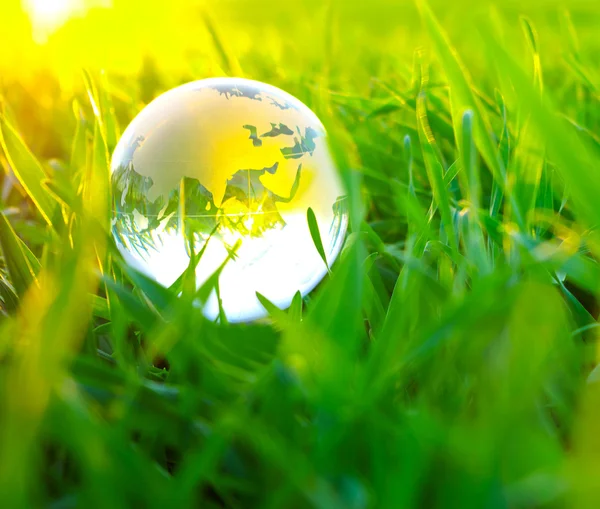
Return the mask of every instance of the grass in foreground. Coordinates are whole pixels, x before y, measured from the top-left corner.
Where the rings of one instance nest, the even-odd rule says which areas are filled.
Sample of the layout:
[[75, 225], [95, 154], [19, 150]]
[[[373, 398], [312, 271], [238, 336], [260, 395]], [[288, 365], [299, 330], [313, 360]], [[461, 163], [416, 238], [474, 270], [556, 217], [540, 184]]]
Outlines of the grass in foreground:
[[[466, 33], [458, 22], [441, 24], [425, 3], [420, 4], [421, 32], [413, 28], [414, 40], [373, 38], [370, 46], [343, 23], [353, 8], [333, 4], [322, 12], [324, 45], [301, 52], [284, 36], [287, 26], [272, 28], [272, 51], [260, 43], [236, 59], [235, 26], [203, 18], [216, 49], [212, 62], [181, 70], [180, 80], [237, 72], [281, 86], [315, 109], [328, 126], [350, 199], [351, 234], [331, 277], [315, 293], [263, 323], [221, 327], [207, 321], [193, 305], [193, 291], [186, 287], [182, 299], [129, 269], [115, 251], [109, 233], [108, 159], [122, 126], [156, 93], [175, 79], [149, 66], [134, 84], [127, 75], [87, 73], [74, 97], [57, 97], [45, 111], [15, 83], [6, 87], [0, 124], [5, 167], [0, 222], [2, 318], [0, 324], [0, 497], [3, 507], [66, 507], [467, 508], [596, 507], [598, 496], [600, 394], [595, 370], [599, 286], [600, 160], [598, 74], [593, 33], [583, 18], [599, 19], [595, 9], [570, 16], [532, 9], [531, 19], [489, 9], [479, 16], [476, 33]], [[46, 113], [33, 133], [24, 104], [30, 101]], [[277, 40], [298, 59], [276, 55]], [[377, 33], [375, 16], [364, 25]]]

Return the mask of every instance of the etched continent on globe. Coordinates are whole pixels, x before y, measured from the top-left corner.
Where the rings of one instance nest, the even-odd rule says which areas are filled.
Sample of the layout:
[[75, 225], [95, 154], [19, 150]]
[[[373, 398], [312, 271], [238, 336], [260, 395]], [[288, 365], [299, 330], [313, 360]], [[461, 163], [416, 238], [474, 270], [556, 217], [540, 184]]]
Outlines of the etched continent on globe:
[[[129, 262], [167, 286], [173, 283], [188, 266], [190, 241], [197, 253], [207, 244], [196, 272], [199, 285], [223, 263], [234, 245], [241, 242], [234, 258], [227, 263], [219, 279], [219, 292], [224, 310], [230, 321], [254, 319], [264, 313], [255, 296], [257, 290], [278, 305], [286, 306], [296, 291], [307, 292], [324, 276], [325, 267], [312, 243], [306, 220], [306, 211], [310, 206], [314, 210], [328, 256], [333, 260], [339, 251], [346, 227], [346, 216], [340, 204], [343, 192], [326, 143], [326, 134], [319, 120], [307, 107], [285, 92], [265, 84], [242, 79], [222, 78], [190, 83], [163, 94], [143, 110], [125, 131], [113, 155], [112, 178], [114, 208], [113, 231], [117, 244]], [[214, 296], [206, 307], [206, 316], [217, 316], [218, 302]]]

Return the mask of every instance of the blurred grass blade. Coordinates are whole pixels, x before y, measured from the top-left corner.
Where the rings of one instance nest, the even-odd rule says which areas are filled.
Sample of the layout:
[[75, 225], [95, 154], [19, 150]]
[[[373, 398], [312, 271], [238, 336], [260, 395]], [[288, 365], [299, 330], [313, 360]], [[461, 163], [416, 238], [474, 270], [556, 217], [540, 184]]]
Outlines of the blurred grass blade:
[[99, 123], [96, 123], [94, 133], [92, 156], [91, 174], [88, 183], [88, 195], [86, 198], [90, 200], [90, 207], [96, 220], [108, 230], [108, 224], [110, 209], [110, 175], [109, 163], [110, 157], [105, 139], [102, 135]]
[[220, 275], [228, 262], [236, 256], [236, 252], [242, 246], [242, 240], [238, 239], [232, 248], [228, 248], [228, 255], [221, 264], [206, 280], [195, 292], [195, 296], [204, 304], [215, 289], [217, 287]]
[[93, 295], [92, 298], [93, 312], [95, 316], [108, 320], [110, 319], [110, 313], [107, 300], [97, 295]]
[[357, 324], [362, 322], [363, 269], [364, 247], [358, 240], [346, 248], [340, 257], [337, 269], [323, 289], [316, 297], [306, 315], [306, 320], [317, 326], [337, 341], [342, 341], [352, 351], [356, 346], [356, 341], [362, 332]]
[[[16, 310], [18, 306], [19, 302], [18, 296], [15, 292], [14, 287], [2, 276], [0, 276], [0, 298], [3, 304], [0, 308], [10, 313]], [[2, 352], [0, 347], [0, 356], [2, 356]]]
[[76, 128], [71, 147], [71, 153], [70, 164], [72, 173], [76, 173], [83, 170], [85, 168], [87, 156], [87, 140], [88, 136], [87, 129], [87, 123], [80, 104], [78, 100], [73, 100], [73, 111], [76, 124]]
[[[186, 269], [168, 289], [177, 295], [182, 292], [186, 286], [187, 281], [188, 286], [192, 288], [192, 292], [195, 292], [196, 269], [209, 245], [209, 243], [212, 238], [219, 229], [221, 225], [218, 222], [213, 228], [204, 243], [199, 253], [195, 253], [193, 249], [190, 250], [190, 263]], [[193, 248], [193, 242], [189, 245]]]
[[461, 155], [462, 165], [465, 171], [468, 184], [468, 193], [470, 204], [468, 214], [468, 240], [466, 248], [466, 256], [474, 262], [482, 274], [487, 274], [490, 268], [487, 257], [487, 253], [483, 233], [480, 222], [479, 211], [481, 207], [481, 186], [479, 170], [477, 162], [477, 156], [473, 136], [473, 112], [469, 110], [463, 114], [461, 136], [462, 144], [459, 150]]
[[107, 75], [104, 71], [101, 70], [98, 91], [99, 101], [105, 129], [105, 138], [107, 149], [109, 154], [112, 154], [121, 134], [118, 123], [113, 102], [108, 90], [109, 86]]
[[88, 69], [83, 69], [82, 73], [85, 87], [95, 117], [99, 125], [102, 137], [104, 140], [108, 154], [112, 153], [118, 141], [120, 134], [113, 103], [107, 89], [108, 85], [106, 74], [102, 72], [99, 80], [100, 87]]
[[423, 92], [420, 92], [417, 102], [417, 115], [419, 130], [419, 138], [420, 138], [424, 162], [427, 174], [433, 193], [435, 201], [440, 210], [443, 228], [452, 249], [458, 251], [458, 246], [456, 236], [450, 205], [450, 198], [448, 188], [444, 183], [443, 168], [436, 154], [435, 143], [435, 139], [427, 120], [427, 113], [425, 107], [425, 97]]
[[105, 231], [109, 231], [110, 215], [111, 206], [110, 199], [109, 155], [104, 137], [101, 131], [101, 125], [96, 119], [92, 150], [92, 160], [88, 163], [88, 167], [83, 182], [83, 202], [88, 212], [102, 227]]
[[153, 306], [160, 312], [167, 310], [175, 302], [176, 295], [156, 281], [135, 269], [125, 262], [118, 263], [122, 270], [133, 284], [144, 293]]
[[243, 72], [237, 59], [228, 48], [215, 20], [211, 13], [207, 9], [203, 9], [202, 13], [202, 17], [205, 26], [212, 39], [216, 51], [219, 57], [221, 68], [230, 76], [239, 77], [243, 77]]
[[51, 225], [56, 207], [56, 203], [49, 192], [45, 189], [42, 183], [48, 178], [41, 165], [25, 144], [14, 128], [3, 115], [0, 115], [0, 141], [8, 161], [13, 172], [39, 211], [46, 222]]
[[285, 312], [272, 302], [266, 297], [260, 293], [256, 291], [256, 296], [260, 303], [265, 309], [274, 321], [277, 326], [282, 329], [292, 326], [292, 320], [288, 313]]
[[294, 296], [290, 305], [288, 312], [288, 314], [293, 322], [300, 322], [302, 319], [302, 314], [303, 302], [301, 292], [297, 291]]
[[521, 19], [521, 25], [533, 58], [534, 76], [535, 81], [541, 93], [543, 90], [543, 81], [540, 57], [538, 49], [538, 38], [537, 33], [534, 28], [531, 21], [526, 17], [522, 16]]
[[[504, 98], [497, 88], [495, 91], [496, 106], [500, 109], [502, 121], [502, 131], [498, 145], [498, 156], [505, 168], [508, 167], [511, 153], [511, 139], [508, 124], [508, 117], [506, 104]], [[489, 207], [491, 217], [497, 217], [500, 213], [504, 195], [503, 187], [494, 179], [491, 192], [491, 199]]]
[[94, 81], [89, 71], [83, 68], [82, 72], [84, 83], [89, 100], [94, 114], [103, 129], [103, 120], [101, 114], [97, 91]]
[[131, 292], [120, 284], [105, 276], [104, 281], [108, 288], [113, 291], [118, 298], [121, 306], [125, 309], [130, 319], [136, 322], [144, 330], [149, 332], [153, 330], [160, 318], [150, 307]]
[[23, 242], [17, 236], [4, 214], [0, 212], [0, 244], [4, 257], [4, 261], [8, 269], [12, 285], [15, 289], [18, 296], [22, 297], [28, 288], [33, 284], [37, 284], [37, 274], [40, 269], [40, 264], [35, 256]]

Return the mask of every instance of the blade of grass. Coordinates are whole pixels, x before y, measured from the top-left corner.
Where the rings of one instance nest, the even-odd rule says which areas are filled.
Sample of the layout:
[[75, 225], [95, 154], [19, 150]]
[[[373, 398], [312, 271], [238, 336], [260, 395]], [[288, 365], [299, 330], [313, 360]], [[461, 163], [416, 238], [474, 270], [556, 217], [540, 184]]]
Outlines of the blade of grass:
[[308, 225], [313, 242], [315, 246], [329, 273], [331, 272], [327, 259], [323, 245], [318, 225], [315, 214], [310, 206], [307, 210], [307, 219]]
[[488, 118], [478, 99], [473, 92], [472, 81], [442, 27], [425, 0], [420, 0], [418, 4], [424, 23], [431, 38], [437, 55], [451, 85], [451, 98], [455, 132], [459, 129], [462, 112], [468, 109], [473, 110], [475, 120], [473, 131], [477, 146], [496, 181], [507, 195], [517, 224], [522, 228], [524, 224], [524, 218], [517, 204], [511, 195], [507, 193], [506, 170], [504, 164], [498, 156], [497, 149], [492, 137], [493, 132]]
[[42, 183], [48, 178], [39, 162], [31, 152], [14, 128], [3, 115], [0, 115], [0, 141], [8, 161], [13, 172], [33, 202], [48, 225], [52, 225], [52, 222], [56, 208], [56, 203], [49, 192], [45, 188]]
[[425, 166], [433, 193], [435, 201], [440, 210], [442, 221], [442, 225], [446, 236], [451, 247], [455, 251], [459, 250], [450, 206], [450, 199], [448, 189], [444, 182], [443, 169], [434, 149], [435, 139], [427, 121], [427, 113], [425, 107], [425, 102], [424, 93], [421, 92], [417, 101], [417, 117], [419, 128], [419, 135]]
[[550, 101], [547, 96], [542, 98], [523, 71], [493, 36], [489, 26], [487, 32], [482, 29], [481, 34], [489, 56], [503, 73], [509, 77], [519, 92], [518, 97], [522, 109], [530, 113], [531, 121], [535, 126], [539, 136], [544, 140], [558, 140], [549, 144], [546, 148], [551, 158], [557, 165], [565, 182], [568, 186], [575, 205], [591, 225], [600, 225], [600, 210], [597, 205], [598, 196], [600, 196], [600, 181], [595, 177], [595, 173], [592, 169], [594, 165], [586, 146], [565, 120], [554, 114]]
[[33, 284], [37, 284], [37, 274], [40, 269], [40, 264], [35, 256], [17, 235], [3, 213], [0, 212], [0, 245], [8, 271], [10, 276], [11, 282], [15, 289], [18, 296], [22, 297], [28, 288]]

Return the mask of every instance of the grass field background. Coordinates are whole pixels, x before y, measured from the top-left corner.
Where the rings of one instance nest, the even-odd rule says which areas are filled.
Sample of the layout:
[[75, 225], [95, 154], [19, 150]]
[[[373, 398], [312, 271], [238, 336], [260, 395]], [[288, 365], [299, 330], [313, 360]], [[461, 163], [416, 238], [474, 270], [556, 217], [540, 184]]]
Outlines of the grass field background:
[[[136, 507], [317, 508], [596, 508], [600, 499], [600, 371], [596, 373], [600, 277], [600, 3], [584, 0], [507, 2], [293, 1], [143, 2], [125, 1], [81, 3], [70, 16], [26, 14], [18, 1], [0, 5], [0, 207], [0, 300], [0, 505], [4, 508]], [[121, 131], [151, 98], [183, 82], [223, 75], [251, 77], [280, 87], [307, 103], [325, 122], [350, 202], [350, 233], [333, 273], [312, 293], [257, 324], [235, 325], [209, 323], [193, 303], [198, 296], [191, 277], [183, 278], [180, 297], [127, 267], [115, 249], [110, 234], [109, 160]]]

